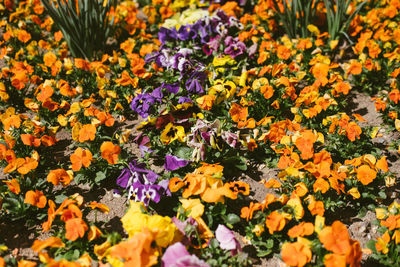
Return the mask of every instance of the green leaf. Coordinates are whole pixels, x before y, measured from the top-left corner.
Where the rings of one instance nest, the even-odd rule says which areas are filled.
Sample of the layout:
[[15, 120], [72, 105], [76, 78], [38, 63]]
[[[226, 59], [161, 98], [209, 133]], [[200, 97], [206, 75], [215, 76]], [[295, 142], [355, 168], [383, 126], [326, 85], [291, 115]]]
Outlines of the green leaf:
[[377, 252], [376, 249], [375, 245], [375, 241], [373, 240], [369, 240], [366, 245], [368, 249], [369, 248], [370, 249], [375, 253]]
[[98, 183], [105, 179], [106, 177], [105, 173], [103, 172], [98, 172], [96, 173], [95, 182]]
[[62, 195], [56, 195], [55, 198], [55, 203], [59, 204], [63, 202], [67, 197], [68, 196]]
[[378, 193], [378, 196], [383, 199], [386, 199], [387, 196], [385, 192], [382, 191]]
[[272, 250], [263, 250], [257, 253], [257, 257], [265, 257], [269, 255], [270, 253], [271, 255]]
[[193, 149], [188, 147], [180, 147], [176, 152], [176, 156], [180, 158], [188, 160], [192, 158], [191, 157]]
[[270, 249], [273, 248], [274, 244], [273, 240], [272, 239], [268, 239], [266, 242], [266, 245], [265, 246]]
[[228, 214], [226, 218], [226, 222], [233, 225], [239, 222], [240, 222], [240, 217], [238, 215], [231, 213], [229, 214]]
[[75, 175], [74, 180], [76, 184], [79, 184], [84, 181], [84, 175], [82, 173], [78, 173], [80, 174]]
[[240, 157], [239, 159], [239, 163], [238, 163], [234, 166], [237, 166], [235, 167], [243, 171], [246, 171], [247, 169], [247, 163], [245, 158], [244, 157]]

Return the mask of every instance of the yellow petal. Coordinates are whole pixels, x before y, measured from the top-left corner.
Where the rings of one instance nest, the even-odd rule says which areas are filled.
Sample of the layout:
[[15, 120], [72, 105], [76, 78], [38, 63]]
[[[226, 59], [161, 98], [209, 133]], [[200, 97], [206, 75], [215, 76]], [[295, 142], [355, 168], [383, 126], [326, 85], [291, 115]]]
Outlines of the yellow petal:
[[339, 40], [331, 40], [330, 42], [330, 46], [331, 50], [334, 50], [337, 46], [339, 42]]
[[320, 233], [325, 226], [325, 217], [318, 215], [317, 215], [315, 219], [315, 231], [318, 235]]
[[398, 119], [396, 119], [395, 122], [395, 126], [396, 130], [400, 131], [400, 120]]
[[313, 24], [309, 24], [307, 27], [308, 30], [315, 35], [319, 35], [320, 33], [319, 29], [314, 25]]

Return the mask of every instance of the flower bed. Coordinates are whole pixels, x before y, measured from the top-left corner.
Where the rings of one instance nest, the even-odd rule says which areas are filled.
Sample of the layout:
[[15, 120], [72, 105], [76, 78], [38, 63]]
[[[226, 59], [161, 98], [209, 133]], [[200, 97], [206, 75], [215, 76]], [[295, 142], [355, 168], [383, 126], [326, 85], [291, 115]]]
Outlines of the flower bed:
[[[396, 161], [399, 143], [395, 134], [388, 138], [390, 132], [400, 130], [398, 77], [400, 72], [399, 50], [400, 40], [398, 1], [364, 1], [337, 0], [337, 5], [324, 1], [165, 1], [38, 1], [0, 0], [0, 68], [0, 163], [3, 171], [0, 187], [0, 225], [4, 243], [0, 243], [0, 266], [185, 266], [249, 266], [275, 258], [289, 266], [359, 266], [363, 263], [393, 266], [399, 265], [400, 221]], [[376, 212], [375, 229], [366, 239], [358, 240], [350, 229], [354, 222]], [[367, 96], [368, 104], [374, 103], [376, 110], [369, 113], [356, 109], [360, 95]], [[6, 232], [14, 226], [29, 237], [27, 242]], [[382, 124], [365, 121], [367, 116], [382, 117]], [[29, 247], [31, 254], [21, 253]]]

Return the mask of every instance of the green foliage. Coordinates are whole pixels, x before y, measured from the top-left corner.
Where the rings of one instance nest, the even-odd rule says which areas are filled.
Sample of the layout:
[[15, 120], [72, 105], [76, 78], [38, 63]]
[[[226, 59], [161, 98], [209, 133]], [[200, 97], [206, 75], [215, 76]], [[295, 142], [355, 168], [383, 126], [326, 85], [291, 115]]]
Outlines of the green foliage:
[[349, 27], [351, 22], [365, 4], [368, 1], [365, 1], [359, 4], [358, 5], [352, 14], [348, 15], [347, 11], [352, 1], [350, 0], [339, 0], [335, 1], [336, 5], [333, 4], [333, 1], [323, 0], [326, 8], [326, 15], [328, 30], [329, 35], [331, 40], [338, 40], [341, 34], [342, 35], [346, 36], [348, 40], [347, 31]]
[[89, 59], [96, 58], [104, 48], [108, 37], [109, 37], [113, 30], [114, 18], [110, 20], [109, 13], [112, 7], [116, 8], [116, 0], [104, 0], [104, 2], [99, 0], [83, 0], [67, 1], [59, 0], [55, 1], [49, 0], [42, 0], [42, 2], [51, 17], [62, 32], [71, 52], [74, 57]]
[[316, 13], [316, 8], [318, 0], [314, 2], [309, 0], [296, 0], [282, 1], [283, 6], [284, 8], [282, 13], [278, 5], [277, 0], [274, 1], [275, 9], [277, 10], [278, 20], [283, 26], [286, 32], [291, 39], [295, 38], [298, 36], [305, 38], [309, 36], [309, 31], [307, 30], [307, 26], [312, 23], [314, 17]]

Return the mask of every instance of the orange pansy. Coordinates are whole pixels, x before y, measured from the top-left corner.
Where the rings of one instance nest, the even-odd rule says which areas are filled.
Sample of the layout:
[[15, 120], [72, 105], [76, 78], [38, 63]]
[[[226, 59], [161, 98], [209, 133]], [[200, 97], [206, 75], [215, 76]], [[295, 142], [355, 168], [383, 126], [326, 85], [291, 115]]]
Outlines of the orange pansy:
[[324, 263], [325, 267], [346, 267], [346, 259], [345, 255], [333, 254], [328, 254], [324, 256]]
[[397, 228], [400, 228], [400, 215], [390, 215], [386, 220], [382, 220], [381, 223], [381, 225], [387, 227], [389, 231], [391, 231]]
[[31, 38], [31, 34], [24, 30], [19, 30], [18, 33], [17, 37], [19, 41], [24, 42], [22, 43], [27, 43]]
[[376, 177], [377, 174], [375, 170], [371, 169], [368, 165], [363, 165], [359, 167], [358, 167], [356, 171], [357, 173], [357, 178], [363, 185], [367, 185], [371, 183]]
[[323, 216], [325, 211], [323, 202], [321, 201], [311, 201], [311, 202], [308, 206], [308, 208], [311, 214], [314, 215], [318, 215]]
[[152, 266], [157, 263], [158, 253], [157, 248], [152, 246], [156, 233], [152, 232], [145, 228], [140, 232], [136, 233], [133, 237], [126, 241], [121, 242], [113, 247], [110, 252], [110, 255], [118, 259], [124, 260], [124, 266], [138, 266], [147, 267]]
[[345, 129], [346, 130], [346, 134], [349, 140], [353, 142], [356, 138], [359, 139], [360, 139], [360, 135], [362, 132], [361, 128], [354, 122], [350, 122]]
[[395, 103], [396, 104], [397, 104], [400, 98], [400, 91], [397, 89], [393, 89], [389, 94], [389, 99]]
[[198, 195], [204, 192], [207, 186], [206, 178], [202, 175], [197, 174], [193, 173], [190, 173], [185, 176], [184, 181], [186, 182], [187, 186], [184, 190], [182, 194], [183, 199], [184, 198], [188, 198], [192, 195]]
[[43, 145], [47, 147], [55, 145], [57, 141], [55, 137], [47, 135], [43, 135], [41, 138], [41, 141]]
[[22, 141], [25, 145], [39, 147], [41, 143], [41, 140], [30, 134], [21, 134], [20, 136]]
[[41, 191], [35, 190], [36, 191], [30, 190], [27, 193], [26, 191], [24, 203], [26, 203], [30, 204], [39, 208], [43, 208], [46, 206], [47, 200], [47, 199]]
[[68, 204], [67, 208], [65, 210], [63, 206], [61, 205], [57, 211], [59, 213], [61, 213], [61, 217], [60, 215], [61, 220], [65, 222], [74, 218], [82, 218], [82, 212], [77, 205], [73, 204]]
[[278, 212], [276, 211], [272, 211], [267, 217], [265, 222], [270, 234], [272, 234], [276, 231], [280, 231], [284, 228], [286, 224], [286, 220], [284, 216]]
[[51, 200], [49, 200], [48, 203], [49, 206], [48, 211], [48, 220], [42, 224], [43, 232], [48, 231], [51, 227], [53, 221], [56, 215], [55, 208], [56, 207], [55, 203]]
[[79, 58], [76, 58], [74, 59], [75, 65], [76, 68], [88, 71], [90, 69], [90, 65], [89, 62], [83, 59]]
[[316, 142], [317, 138], [315, 134], [310, 130], [305, 130], [301, 135], [301, 136], [296, 139], [295, 144], [297, 148], [301, 151], [301, 155], [300, 155], [302, 159], [309, 159], [313, 157], [314, 151], [313, 144]]
[[107, 205], [100, 203], [98, 203], [93, 201], [87, 206], [93, 209], [98, 209], [104, 213], [108, 213], [110, 209], [109, 208]]
[[308, 192], [307, 186], [302, 182], [301, 182], [294, 185], [295, 189], [293, 192], [295, 194], [299, 197], [301, 197], [305, 196]]
[[310, 247], [302, 242], [297, 242], [293, 243], [283, 243], [281, 252], [282, 260], [289, 266], [297, 266], [301, 267], [305, 265], [309, 262], [310, 262], [312, 257], [312, 253]]
[[7, 181], [3, 181], [8, 187], [11, 192], [15, 194], [19, 194], [21, 190], [20, 191], [20, 186], [19, 181], [14, 178], [11, 180]]
[[83, 128], [80, 128], [79, 132], [78, 136], [79, 135], [78, 139], [81, 143], [86, 141], [89, 140], [93, 141], [95, 138], [96, 131], [96, 127], [94, 125], [90, 124], [86, 124], [81, 127]]
[[351, 247], [350, 241], [350, 237], [347, 229], [345, 225], [339, 221], [335, 221], [332, 226], [328, 226], [322, 229], [319, 235], [319, 239], [323, 244], [326, 249], [336, 254], [345, 255], [350, 251]]
[[43, 59], [45, 66], [50, 67], [57, 61], [57, 57], [54, 53], [50, 52], [46, 52], [48, 53], [44, 54]]
[[104, 124], [109, 127], [113, 126], [115, 122], [115, 120], [111, 114], [104, 112], [97, 112], [96, 115], [97, 119], [103, 124]]
[[92, 153], [87, 149], [83, 150], [83, 149], [79, 147], [75, 151], [70, 157], [70, 158], [72, 165], [72, 170], [74, 171], [78, 171], [80, 170], [82, 166], [87, 167], [89, 167], [91, 163], [92, 159]]
[[37, 265], [36, 262], [25, 260], [21, 260], [19, 261], [18, 262], [18, 267], [35, 267]]
[[314, 192], [316, 192], [320, 191], [324, 194], [325, 193], [329, 190], [330, 186], [328, 182], [324, 179], [323, 178], [319, 178], [314, 182], [313, 187]]
[[182, 180], [182, 179], [178, 177], [174, 177], [170, 179], [169, 184], [169, 189], [171, 192], [175, 192], [182, 188], [182, 187], [186, 185], [185, 184]]
[[216, 100], [216, 96], [214, 95], [204, 95], [196, 99], [196, 101], [200, 108], [204, 110], [211, 110], [211, 109], [213, 105], [215, 100]]
[[222, 174], [224, 167], [218, 164], [209, 164], [204, 162], [200, 162], [202, 166], [198, 168], [194, 171], [195, 174], [199, 174], [207, 176], [220, 177], [222, 176]]
[[50, 99], [54, 92], [54, 90], [51, 86], [47, 85], [44, 85], [40, 87], [40, 93], [36, 95], [37, 100], [44, 103], [45, 102]]
[[389, 250], [388, 245], [391, 239], [388, 231], [386, 231], [383, 235], [383, 236], [378, 238], [376, 244], [375, 242], [375, 246], [378, 252], [382, 252], [383, 254], [387, 254]]
[[281, 183], [277, 180], [273, 178], [270, 179], [266, 182], [264, 184], [265, 187], [268, 188], [279, 188], [281, 187]]
[[295, 238], [313, 234], [314, 230], [314, 226], [312, 223], [308, 222], [301, 222], [301, 223], [291, 228], [288, 232], [288, 236], [292, 238]]
[[61, 247], [65, 247], [65, 245], [59, 237], [53, 237], [55, 236], [51, 237], [50, 237], [45, 240], [35, 240], [32, 246], [32, 250], [36, 252], [39, 252], [44, 249], [48, 247], [56, 247], [60, 248]]
[[105, 143], [104, 141], [100, 148], [101, 152], [101, 155], [103, 159], [107, 160], [109, 164], [116, 164], [118, 160], [119, 155], [121, 151], [121, 150], [120, 146], [116, 145], [109, 141], [106, 141]]
[[69, 174], [66, 170], [62, 169], [54, 169], [56, 170], [51, 170], [47, 176], [47, 181], [53, 184], [54, 185], [59, 185], [60, 183], [64, 186], [69, 185], [73, 178], [72, 174]]
[[28, 157], [26, 157], [23, 162], [21, 161], [22, 164], [19, 166], [17, 166], [17, 170], [20, 174], [24, 175], [28, 173], [32, 170], [36, 169], [38, 165], [38, 161], [35, 160], [35, 159]]
[[85, 233], [88, 229], [88, 227], [86, 223], [80, 218], [74, 218], [67, 220], [65, 224], [66, 233], [65, 236], [68, 240], [73, 241], [74, 241], [80, 237], [81, 239], [85, 234]]
[[242, 218], [246, 218], [247, 221], [252, 219], [254, 212], [262, 209], [263, 207], [264, 206], [260, 203], [255, 203], [251, 202], [249, 206], [250, 207], [244, 207], [241, 209], [241, 213], [240, 217]]
[[387, 161], [385, 156], [381, 158], [377, 161], [376, 165], [376, 169], [377, 168], [381, 170], [384, 172], [388, 172], [389, 170]]
[[99, 228], [93, 225], [92, 225], [89, 230], [88, 235], [88, 240], [91, 241], [92, 241], [103, 235]]

